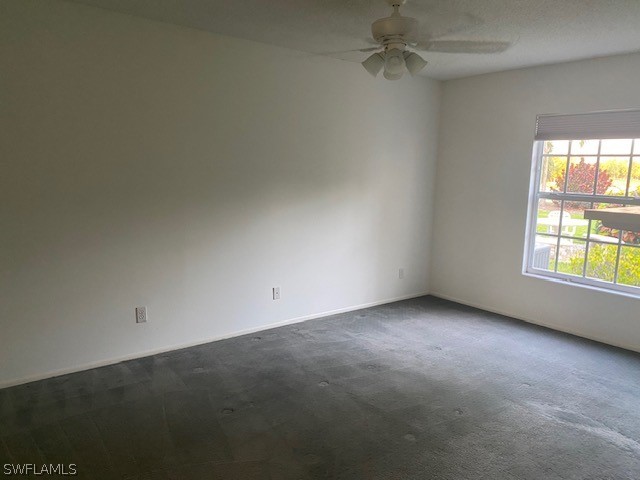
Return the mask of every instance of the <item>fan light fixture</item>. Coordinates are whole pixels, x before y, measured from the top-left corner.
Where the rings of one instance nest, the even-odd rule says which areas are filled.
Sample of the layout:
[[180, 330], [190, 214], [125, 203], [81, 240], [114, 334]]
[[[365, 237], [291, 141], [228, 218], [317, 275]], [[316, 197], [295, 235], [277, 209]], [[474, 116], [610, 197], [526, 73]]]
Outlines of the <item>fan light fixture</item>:
[[385, 64], [384, 56], [383, 53], [374, 53], [363, 62], [362, 63], [363, 67], [374, 77], [376, 77]]
[[400, 6], [404, 4], [406, 0], [385, 0], [394, 10], [389, 17], [381, 18], [373, 23], [371, 29], [373, 39], [383, 47], [383, 51], [375, 53], [362, 63], [364, 67], [374, 78], [384, 68], [383, 76], [389, 80], [396, 80], [401, 78], [407, 70], [412, 76], [416, 74], [428, 63], [414, 53], [406, 51], [407, 45], [418, 44], [418, 21], [414, 18], [402, 16], [399, 11]]
[[427, 65], [427, 61], [426, 61], [421, 57], [417, 54], [413, 52], [409, 52], [405, 51], [404, 54], [404, 58], [407, 69], [412, 76], [418, 73]]
[[384, 78], [391, 80], [400, 79], [407, 70], [412, 76], [417, 74], [427, 65], [426, 61], [417, 54], [407, 50], [407, 47], [420, 51], [452, 53], [496, 54], [507, 50], [511, 44], [504, 41], [446, 40], [439, 40], [430, 35], [420, 34], [419, 23], [416, 18], [400, 15], [400, 7], [405, 4], [407, 0], [385, 0], [394, 11], [388, 16], [374, 21], [371, 26], [372, 41], [379, 46], [350, 51], [368, 52], [378, 50], [361, 64], [375, 78], [382, 70]]
[[382, 52], [378, 52], [373, 54], [362, 63], [363, 67], [375, 78], [384, 67], [383, 77], [389, 80], [396, 80], [401, 78], [407, 70], [413, 76], [420, 72], [428, 63], [416, 53], [401, 50], [397, 48], [392, 48]]

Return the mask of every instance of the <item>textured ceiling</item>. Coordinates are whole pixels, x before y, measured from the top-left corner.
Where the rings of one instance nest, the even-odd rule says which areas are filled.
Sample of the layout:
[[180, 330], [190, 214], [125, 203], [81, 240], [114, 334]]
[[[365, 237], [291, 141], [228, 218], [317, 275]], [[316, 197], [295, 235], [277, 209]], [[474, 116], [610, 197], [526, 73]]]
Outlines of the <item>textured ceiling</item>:
[[[529, 66], [640, 51], [640, 0], [408, 0], [401, 13], [419, 18], [422, 33], [433, 38], [464, 40], [496, 40], [513, 42], [512, 47], [501, 54], [450, 54], [425, 52], [421, 55], [430, 62], [422, 74], [440, 80]], [[371, 21], [391, 13], [385, 0], [74, 0], [82, 3], [174, 24], [188, 26], [213, 32], [357, 62], [362, 61], [368, 53], [332, 53], [352, 49], [367, 48]]]

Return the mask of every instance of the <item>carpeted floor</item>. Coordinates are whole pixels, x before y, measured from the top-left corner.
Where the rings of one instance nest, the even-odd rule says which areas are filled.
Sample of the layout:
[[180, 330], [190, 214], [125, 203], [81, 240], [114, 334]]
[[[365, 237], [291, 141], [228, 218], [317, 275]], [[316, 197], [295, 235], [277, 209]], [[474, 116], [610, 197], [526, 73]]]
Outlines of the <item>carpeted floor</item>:
[[97, 479], [410, 479], [640, 479], [640, 355], [591, 342], [430, 297], [425, 297], [312, 321], [16, 387], [0, 390], [0, 465], [23, 463], [75, 463], [80, 478]]

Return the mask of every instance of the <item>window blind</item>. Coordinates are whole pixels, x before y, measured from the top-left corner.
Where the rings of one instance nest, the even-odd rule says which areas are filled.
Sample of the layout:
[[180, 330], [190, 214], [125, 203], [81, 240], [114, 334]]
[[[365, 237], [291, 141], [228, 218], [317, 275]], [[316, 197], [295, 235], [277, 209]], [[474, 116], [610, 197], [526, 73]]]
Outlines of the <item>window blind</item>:
[[591, 139], [632, 138], [640, 138], [640, 109], [629, 110], [607, 111], [578, 114], [537, 115], [535, 140], [568, 140]]

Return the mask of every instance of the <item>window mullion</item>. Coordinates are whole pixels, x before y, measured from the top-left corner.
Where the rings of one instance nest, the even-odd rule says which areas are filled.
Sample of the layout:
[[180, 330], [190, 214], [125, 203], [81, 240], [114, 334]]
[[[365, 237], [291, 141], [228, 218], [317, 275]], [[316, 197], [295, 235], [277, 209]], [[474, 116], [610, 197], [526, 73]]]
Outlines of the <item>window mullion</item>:
[[596, 161], [594, 184], [593, 191], [593, 195], [597, 195], [597, 187], [599, 178], [599, 174], [600, 158], [601, 154], [602, 140], [599, 140]]
[[634, 157], [633, 155], [635, 151], [635, 139], [632, 139], [631, 149], [631, 153], [629, 161], [629, 167], [626, 186], [625, 197], [630, 197], [630, 185], [632, 176], [632, 172]]
[[[587, 266], [588, 258], [590, 247], [590, 242], [592, 221], [593, 220], [589, 219], [587, 227], [587, 234], [585, 247], [585, 251], [583, 268], [582, 277], [586, 277]], [[594, 208], [595, 205], [592, 201], [589, 207]]]
[[563, 193], [567, 194], [567, 188], [568, 184], [569, 174], [571, 155], [573, 147], [573, 142], [575, 141], [570, 141], [569, 144], [567, 155], [566, 167], [566, 171], [565, 176], [563, 188]]
[[557, 239], [556, 244], [555, 260], [554, 267], [554, 272], [557, 272], [558, 268], [560, 251], [561, 242], [562, 238], [561, 234], [562, 224], [562, 220], [564, 205], [564, 200], [561, 204], [560, 215], [558, 221]]
[[617, 248], [615, 265], [614, 272], [613, 283], [617, 285], [618, 275], [619, 265], [621, 253], [622, 233], [621, 229], [618, 233], [618, 241]]

